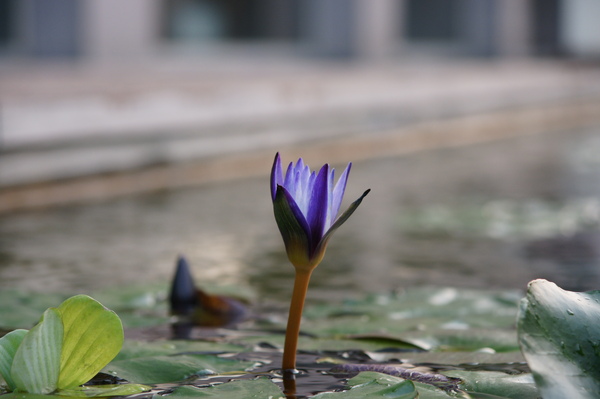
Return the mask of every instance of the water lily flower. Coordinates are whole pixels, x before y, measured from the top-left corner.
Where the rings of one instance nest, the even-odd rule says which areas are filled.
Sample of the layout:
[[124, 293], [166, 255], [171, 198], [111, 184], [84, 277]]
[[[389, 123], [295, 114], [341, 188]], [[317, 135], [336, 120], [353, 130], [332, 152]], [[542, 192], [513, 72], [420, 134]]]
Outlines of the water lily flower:
[[276, 154], [271, 174], [271, 189], [275, 218], [284, 242], [288, 257], [296, 272], [288, 319], [282, 364], [285, 382], [292, 380], [295, 370], [297, 343], [300, 330], [301, 317], [310, 278], [313, 270], [321, 261], [325, 253], [327, 244], [332, 235], [353, 213], [370, 190], [366, 191], [338, 217], [351, 166], [350, 162], [334, 186], [334, 170], [327, 163], [316, 173], [306, 166], [301, 157], [295, 165], [290, 163], [284, 175], [279, 154]]
[[290, 163], [284, 176], [279, 154], [277, 154], [272, 168], [271, 179], [271, 191], [276, 222], [283, 238], [289, 260], [298, 269], [312, 269], [318, 265], [323, 258], [327, 244], [332, 235], [351, 215], [358, 207], [370, 190], [365, 191], [342, 215], [337, 216], [340, 208], [352, 163], [349, 163], [334, 186], [334, 169], [327, 164], [322, 167], [318, 173], [311, 172], [309, 167], [300, 158], [296, 164]]

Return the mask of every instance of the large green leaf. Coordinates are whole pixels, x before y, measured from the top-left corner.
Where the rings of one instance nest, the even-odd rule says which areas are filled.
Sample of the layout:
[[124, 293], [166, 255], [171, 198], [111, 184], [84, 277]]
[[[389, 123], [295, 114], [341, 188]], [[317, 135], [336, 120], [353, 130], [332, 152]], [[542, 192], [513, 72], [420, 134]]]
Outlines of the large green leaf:
[[15, 354], [11, 370], [11, 375], [17, 390], [31, 393], [46, 394], [56, 390], [59, 377], [61, 353], [63, 338], [63, 325], [58, 310], [51, 308], [44, 312], [41, 321], [26, 334]]
[[144, 384], [155, 384], [180, 381], [193, 376], [198, 376], [216, 374], [227, 372], [238, 372], [242, 373], [249, 368], [255, 365], [253, 362], [248, 362], [222, 358], [212, 355], [194, 355], [190, 354], [188, 355], [139, 357], [125, 360], [120, 360], [110, 363], [104, 370], [105, 372], [125, 379], [129, 381], [133, 381]]
[[[175, 389], [172, 393], [165, 397], [171, 399], [217, 398], [222, 399], [284, 399], [285, 397], [282, 392], [270, 379], [263, 378], [252, 380], [246, 380], [234, 381], [205, 388], [198, 388], [191, 386], [182, 386]], [[163, 398], [163, 396], [154, 395], [155, 399]]]
[[11, 369], [14, 357], [17, 350], [28, 331], [20, 329], [11, 332], [0, 338], [0, 377], [4, 378], [8, 386], [11, 391], [16, 388], [15, 384], [11, 376]]
[[60, 366], [60, 374], [58, 382], [58, 389], [69, 389], [87, 382], [117, 355], [121, 348], [124, 340], [122, 324], [118, 316], [95, 300], [85, 295], [77, 295], [66, 300], [58, 307], [64, 326], [64, 336]]
[[526, 298], [522, 300], [518, 321], [519, 342], [524, 355], [527, 360], [544, 399], [563, 398], [597, 398], [600, 391], [600, 291], [593, 291], [585, 293], [578, 293], [563, 290], [554, 284], [545, 280], [535, 280], [530, 283]]

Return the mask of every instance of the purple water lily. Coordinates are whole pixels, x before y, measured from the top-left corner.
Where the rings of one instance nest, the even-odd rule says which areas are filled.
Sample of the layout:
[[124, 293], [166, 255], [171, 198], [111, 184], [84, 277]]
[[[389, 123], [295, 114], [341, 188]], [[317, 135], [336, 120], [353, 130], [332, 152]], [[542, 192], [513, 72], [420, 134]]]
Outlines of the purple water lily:
[[283, 239], [288, 257], [296, 271], [286, 333], [282, 363], [285, 393], [294, 394], [295, 390], [294, 376], [296, 361], [297, 345], [303, 308], [310, 279], [313, 270], [323, 258], [328, 241], [335, 230], [341, 226], [357, 208], [370, 190], [365, 191], [362, 196], [352, 203], [349, 208], [338, 217], [338, 213], [343, 198], [351, 164], [348, 165], [334, 186], [334, 171], [327, 163], [316, 173], [306, 166], [301, 157], [296, 164], [290, 163], [284, 175], [279, 154], [276, 154], [271, 174], [271, 189], [275, 218]]
[[337, 217], [343, 198], [349, 173], [351, 168], [351, 162], [344, 170], [334, 186], [334, 178], [335, 170], [326, 163], [317, 173], [311, 170], [300, 158], [295, 165], [290, 163], [284, 175], [279, 154], [276, 154], [272, 169], [271, 178], [271, 191], [274, 207], [275, 218], [284, 241], [289, 259], [296, 268], [313, 268], [320, 262], [323, 257], [327, 243], [334, 231], [342, 225], [353, 213], [370, 190], [365, 191], [344, 213]]

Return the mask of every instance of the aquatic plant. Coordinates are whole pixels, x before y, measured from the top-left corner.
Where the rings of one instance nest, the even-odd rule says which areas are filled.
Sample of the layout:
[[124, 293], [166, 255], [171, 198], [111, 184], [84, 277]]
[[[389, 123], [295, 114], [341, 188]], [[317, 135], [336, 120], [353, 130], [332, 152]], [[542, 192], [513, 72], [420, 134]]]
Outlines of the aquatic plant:
[[349, 208], [338, 217], [338, 213], [342, 202], [348, 177], [351, 167], [350, 162], [334, 185], [334, 170], [326, 163], [317, 173], [311, 170], [300, 158], [295, 165], [290, 163], [284, 175], [279, 153], [277, 153], [273, 164], [270, 180], [275, 219], [283, 239], [288, 258], [295, 268], [296, 273], [286, 332], [282, 365], [283, 370], [295, 370], [297, 344], [303, 307], [312, 271], [322, 260], [329, 240], [334, 232], [350, 217], [370, 190], [365, 191]]
[[[77, 388], [91, 379], [119, 353], [124, 340], [122, 324], [117, 315], [89, 296], [77, 295], [66, 300], [58, 308], [50, 308], [45, 311], [39, 323], [29, 331], [21, 329], [15, 330], [0, 338], [0, 375], [4, 380], [9, 391], [24, 392], [38, 394], [48, 394], [56, 392], [73, 396], [87, 396], [86, 391]], [[146, 387], [133, 385], [128, 387], [134, 389], [117, 390], [116, 395], [124, 395], [142, 392]], [[104, 391], [103, 396], [115, 395], [114, 392]]]

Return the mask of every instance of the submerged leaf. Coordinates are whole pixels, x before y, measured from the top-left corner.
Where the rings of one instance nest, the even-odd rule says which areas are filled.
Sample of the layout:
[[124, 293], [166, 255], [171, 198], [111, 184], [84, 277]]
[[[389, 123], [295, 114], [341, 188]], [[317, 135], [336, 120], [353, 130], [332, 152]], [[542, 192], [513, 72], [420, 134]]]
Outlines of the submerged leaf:
[[596, 398], [600, 388], [600, 291], [592, 291], [584, 293], [565, 291], [554, 284], [545, 280], [535, 280], [529, 284], [527, 296], [522, 302], [518, 320], [518, 330], [521, 349], [530, 366], [541, 393], [545, 399], [560, 398]]
[[63, 325], [58, 310], [51, 308], [44, 312], [41, 321], [26, 334], [15, 354], [11, 370], [11, 374], [17, 390], [31, 393], [46, 394], [56, 391], [58, 382], [63, 338]]
[[78, 295], [68, 299], [58, 307], [64, 326], [64, 340], [60, 365], [60, 374], [57, 388], [64, 389], [72, 388], [87, 382], [92, 378], [119, 353], [124, 340], [122, 324], [118, 316], [98, 302], [87, 295]]
[[11, 332], [0, 338], [0, 377], [4, 378], [10, 390], [14, 390], [16, 387], [11, 375], [11, 369], [14, 357], [17, 350], [28, 331], [27, 330], [19, 329]]

